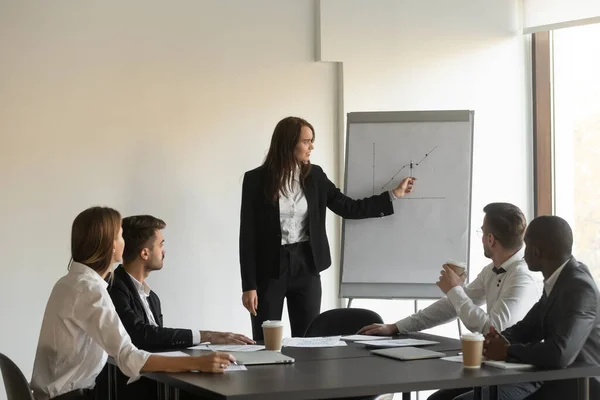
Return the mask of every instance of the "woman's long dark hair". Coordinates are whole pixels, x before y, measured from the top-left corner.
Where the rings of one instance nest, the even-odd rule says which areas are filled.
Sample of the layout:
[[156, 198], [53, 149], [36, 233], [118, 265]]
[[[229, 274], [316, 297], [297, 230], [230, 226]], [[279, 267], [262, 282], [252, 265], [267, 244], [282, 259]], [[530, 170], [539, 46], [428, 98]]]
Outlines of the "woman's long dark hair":
[[287, 117], [278, 122], [273, 133], [269, 150], [263, 165], [266, 169], [267, 173], [267, 178], [265, 188], [265, 194], [268, 201], [278, 201], [280, 192], [287, 195], [291, 187], [291, 183], [298, 165], [300, 165], [300, 175], [299, 179], [302, 189], [304, 189], [305, 180], [309, 173], [311, 168], [310, 162], [306, 163], [300, 163], [296, 158], [294, 153], [301, 136], [301, 129], [305, 126], [311, 129], [314, 141], [315, 136], [314, 129], [312, 125], [304, 119], [297, 117]]

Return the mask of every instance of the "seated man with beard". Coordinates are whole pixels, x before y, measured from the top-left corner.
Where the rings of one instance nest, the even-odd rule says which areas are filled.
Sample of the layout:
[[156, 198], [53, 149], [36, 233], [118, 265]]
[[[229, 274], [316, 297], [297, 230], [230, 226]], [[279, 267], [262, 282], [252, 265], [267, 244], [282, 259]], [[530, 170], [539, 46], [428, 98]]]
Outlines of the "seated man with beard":
[[[160, 301], [157, 295], [151, 290], [146, 281], [150, 272], [162, 269], [165, 255], [164, 240], [161, 230], [166, 226], [164, 221], [149, 215], [139, 215], [124, 218], [122, 222], [123, 236], [125, 243], [123, 254], [123, 264], [114, 270], [114, 281], [109, 287], [109, 292], [118, 314], [134, 345], [139, 348], [149, 351], [165, 351], [186, 348], [204, 342], [210, 342], [214, 344], [254, 344], [253, 340], [241, 334], [195, 329], [177, 329], [164, 327]], [[117, 377], [118, 396], [125, 399], [157, 399], [157, 382], [143, 378], [131, 384], [127, 384], [127, 377], [118, 370]]]

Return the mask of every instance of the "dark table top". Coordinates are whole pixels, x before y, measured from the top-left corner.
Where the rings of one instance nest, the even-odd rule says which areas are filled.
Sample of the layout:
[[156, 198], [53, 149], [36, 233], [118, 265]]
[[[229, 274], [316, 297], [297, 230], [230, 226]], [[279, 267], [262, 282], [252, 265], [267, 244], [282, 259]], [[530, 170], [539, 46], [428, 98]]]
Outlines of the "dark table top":
[[192, 373], [170, 374], [148, 374], [151, 378], [195, 394], [217, 399], [253, 400], [258, 399], [318, 399], [373, 395], [424, 390], [495, 385], [521, 382], [576, 378], [600, 375], [600, 366], [577, 365], [561, 370], [505, 370], [483, 366], [480, 370], [463, 369], [462, 364], [440, 360], [424, 360], [405, 362], [374, 356], [351, 359], [335, 359], [298, 362], [290, 365], [250, 366], [246, 372], [234, 372], [218, 375]]
[[[463, 369], [462, 364], [437, 359], [405, 362], [373, 355], [366, 347], [349, 342], [347, 346], [327, 348], [284, 348], [282, 352], [295, 358], [295, 364], [281, 365], [248, 366], [248, 371], [231, 372], [220, 375], [193, 373], [180, 373], [176, 374], [154, 373], [145, 376], [195, 394], [214, 399], [252, 400], [257, 399], [317, 399], [375, 395], [385, 393], [409, 392], [423, 390], [495, 385], [524, 382], [600, 376], [600, 366], [575, 365], [559, 370], [505, 370], [483, 366], [477, 370]], [[448, 356], [456, 355], [460, 347], [458, 340], [419, 333], [403, 336], [413, 338], [434, 340], [441, 343], [423, 348], [445, 352]]]
[[[342, 346], [323, 348], [282, 347], [282, 353], [291, 357], [297, 361], [309, 361], [366, 357], [373, 356], [370, 352], [371, 348], [367, 348], [366, 346], [348, 341], [346, 346]], [[416, 333], [408, 335], [397, 336], [393, 339], [409, 338], [436, 341], [440, 344], [425, 346], [421, 346], [429, 350], [442, 352], [460, 350], [461, 346], [459, 340], [433, 335], [421, 333]], [[181, 350], [191, 355], [202, 355], [202, 350], [193, 350], [185, 349]]]

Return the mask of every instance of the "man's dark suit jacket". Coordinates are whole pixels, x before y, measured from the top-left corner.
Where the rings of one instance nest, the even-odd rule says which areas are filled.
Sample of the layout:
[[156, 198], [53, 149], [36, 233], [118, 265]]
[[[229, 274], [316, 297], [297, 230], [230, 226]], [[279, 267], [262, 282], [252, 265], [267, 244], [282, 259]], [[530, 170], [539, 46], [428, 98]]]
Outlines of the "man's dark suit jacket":
[[[245, 173], [243, 183], [240, 222], [239, 251], [243, 291], [255, 290], [259, 281], [278, 276], [280, 259], [281, 239], [280, 211], [278, 201], [267, 200], [265, 193], [267, 170], [262, 166]], [[305, 182], [304, 192], [308, 207], [308, 234], [314, 262], [319, 273], [331, 265], [330, 249], [326, 232], [326, 214], [327, 208], [346, 219], [358, 219], [389, 216], [395, 212], [388, 191], [364, 199], [354, 200], [344, 195], [327, 177], [321, 168], [313, 164]]]
[[[151, 326], [138, 292], [130, 276], [120, 265], [114, 272], [114, 279], [108, 290], [120, 318], [134, 345], [143, 350], [154, 352], [185, 348], [193, 345], [193, 338], [192, 331], [187, 329], [180, 329], [164, 328], [160, 301], [158, 297], [152, 290], [149, 295], [148, 300], [151, 311], [158, 326]], [[155, 399], [157, 395], [157, 385], [155, 381], [143, 378], [131, 384], [127, 384], [128, 378], [121, 371], [117, 371], [117, 378], [118, 398], [123, 399]]]
[[[587, 267], [572, 257], [564, 267], [548, 297], [544, 293], [540, 301], [533, 306], [524, 319], [502, 333], [511, 344], [508, 350], [509, 359], [546, 368], [564, 368], [575, 362], [600, 365], [600, 293]], [[546, 381], [532, 399], [564, 399], [577, 398], [577, 385], [574, 380]], [[590, 398], [600, 399], [600, 381], [598, 377], [590, 379]]]
[[157, 295], [151, 290], [148, 299], [149, 305], [158, 326], [151, 326], [138, 292], [130, 276], [121, 265], [114, 272], [114, 280], [108, 290], [119, 316], [134, 345], [143, 350], [152, 351], [169, 350], [189, 347], [193, 345], [193, 338], [192, 331], [188, 329], [176, 329], [163, 327], [163, 319], [160, 301]]

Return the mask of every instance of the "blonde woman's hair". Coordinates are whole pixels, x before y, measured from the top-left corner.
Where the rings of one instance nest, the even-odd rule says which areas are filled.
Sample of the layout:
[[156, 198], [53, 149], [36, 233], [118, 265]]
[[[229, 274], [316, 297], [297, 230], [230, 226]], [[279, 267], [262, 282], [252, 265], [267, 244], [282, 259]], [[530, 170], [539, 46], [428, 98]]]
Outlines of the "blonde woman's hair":
[[117, 239], [121, 225], [121, 216], [119, 212], [111, 208], [105, 207], [91, 207], [80, 213], [75, 219], [72, 225], [71, 242], [71, 255], [73, 261], [86, 265], [103, 276], [110, 269], [113, 262], [114, 243]]

